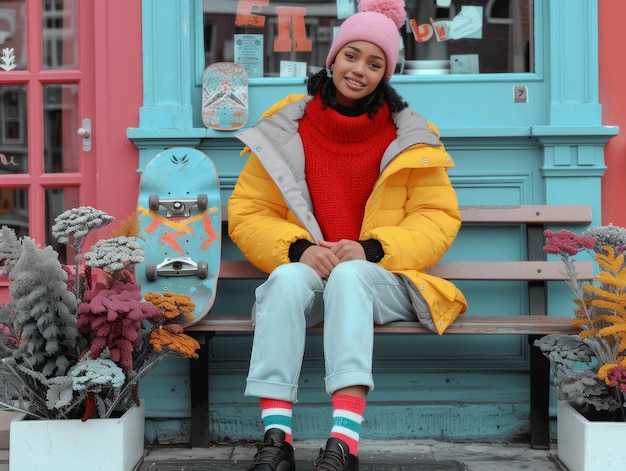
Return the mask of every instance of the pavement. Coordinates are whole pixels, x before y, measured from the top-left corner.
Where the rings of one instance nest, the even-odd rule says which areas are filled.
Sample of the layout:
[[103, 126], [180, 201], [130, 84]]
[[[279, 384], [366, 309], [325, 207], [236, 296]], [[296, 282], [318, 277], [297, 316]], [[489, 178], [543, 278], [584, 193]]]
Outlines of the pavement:
[[[568, 471], [558, 460], [556, 442], [547, 450], [536, 450], [531, 448], [528, 443], [504, 443], [500, 442], [484, 443], [470, 442], [464, 443], [433, 440], [362, 440], [359, 447], [360, 471], [543, 471]], [[206, 448], [191, 448], [183, 446], [163, 446], [147, 447], [144, 451], [144, 456], [134, 469], [125, 471], [217, 471], [246, 470], [256, 452], [255, 443], [216, 443]], [[320, 447], [325, 444], [319, 440], [294, 441], [298, 471], [314, 471], [313, 460], [318, 454]], [[0, 471], [9, 471], [8, 433], [0, 433]], [[91, 471], [87, 469], [70, 471]]]
[[[363, 440], [359, 447], [360, 471], [551, 471], [567, 471], [567, 468], [558, 462], [556, 443], [548, 450], [534, 450], [526, 443], [461, 443], [432, 440]], [[207, 448], [160, 447], [147, 449], [143, 461], [134, 471], [212, 471], [245, 470], [250, 463], [256, 451], [255, 444], [231, 444], [226, 443], [213, 445]], [[306, 471], [313, 470], [312, 462], [319, 452], [321, 443], [315, 440], [294, 442], [298, 471]]]
[[[464, 443], [434, 440], [361, 440], [359, 449], [360, 471], [544, 471], [568, 471], [558, 460], [556, 442], [552, 443], [549, 450], [535, 450], [527, 443], [493, 442], [489, 443], [469, 442]], [[144, 451], [144, 456], [134, 469], [125, 471], [215, 471], [246, 470], [256, 452], [255, 443], [215, 443], [206, 448], [191, 448], [180, 445], [147, 447]], [[309, 471], [314, 469], [312, 463], [324, 444], [322, 440], [294, 441], [298, 471]], [[5, 415], [4, 426], [0, 422], [0, 471], [9, 471], [8, 428], [10, 417]], [[87, 469], [70, 471], [91, 471]]]

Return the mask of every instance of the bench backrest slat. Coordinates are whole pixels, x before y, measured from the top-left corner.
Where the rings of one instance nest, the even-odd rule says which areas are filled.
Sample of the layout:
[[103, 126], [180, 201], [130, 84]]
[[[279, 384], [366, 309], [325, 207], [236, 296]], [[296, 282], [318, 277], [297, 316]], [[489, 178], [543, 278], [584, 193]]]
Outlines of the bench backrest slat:
[[[581, 205], [564, 205], [560, 206], [542, 205], [500, 206], [459, 206], [463, 223], [523, 224], [589, 224], [592, 220], [591, 206]], [[228, 211], [227, 206], [222, 206], [222, 220], [225, 224], [228, 219]]]
[[517, 224], [588, 224], [592, 222], [591, 206], [575, 205], [552, 206], [550, 205], [524, 205], [522, 206], [461, 206], [460, 209], [463, 223], [487, 223], [502, 224], [506, 223]]

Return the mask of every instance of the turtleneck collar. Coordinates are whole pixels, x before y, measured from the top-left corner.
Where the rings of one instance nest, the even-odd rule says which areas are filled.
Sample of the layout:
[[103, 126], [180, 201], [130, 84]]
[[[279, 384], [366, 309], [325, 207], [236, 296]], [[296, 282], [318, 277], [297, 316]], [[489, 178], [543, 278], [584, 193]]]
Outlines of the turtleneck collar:
[[305, 113], [310, 123], [317, 131], [330, 140], [345, 142], [350, 142], [363, 141], [365, 136], [369, 137], [375, 134], [385, 127], [388, 122], [391, 113], [387, 104], [382, 105], [372, 120], [366, 113], [355, 116], [350, 116], [330, 107], [323, 108], [319, 94], [316, 94], [306, 106]]

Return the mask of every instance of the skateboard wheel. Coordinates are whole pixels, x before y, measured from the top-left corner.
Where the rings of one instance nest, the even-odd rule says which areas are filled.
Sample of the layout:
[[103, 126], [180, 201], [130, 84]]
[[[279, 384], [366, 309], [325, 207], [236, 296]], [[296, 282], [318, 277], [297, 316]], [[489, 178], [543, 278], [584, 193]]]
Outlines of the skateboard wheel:
[[159, 195], [154, 194], [150, 194], [152, 195], [149, 195], [149, 209], [152, 211], [158, 211], [160, 205], [159, 200]]
[[157, 267], [156, 263], [147, 263], [146, 266], [146, 277], [148, 281], [154, 281], [158, 278], [157, 271]]
[[202, 279], [206, 279], [208, 276], [208, 263], [205, 261], [199, 261], [197, 264], [197, 273], [199, 278]]
[[197, 202], [199, 210], [202, 211], [206, 210], [208, 206], [208, 198], [207, 194], [199, 194], [197, 198]]

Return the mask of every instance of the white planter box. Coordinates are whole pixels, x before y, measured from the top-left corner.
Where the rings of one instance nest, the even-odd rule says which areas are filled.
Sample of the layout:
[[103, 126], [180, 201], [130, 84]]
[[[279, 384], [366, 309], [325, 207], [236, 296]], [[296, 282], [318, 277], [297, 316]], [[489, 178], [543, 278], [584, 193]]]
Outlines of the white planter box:
[[82, 422], [78, 419], [74, 420], [15, 420], [10, 423], [9, 471], [32, 471], [36, 470], [57, 471], [131, 471], [142, 458], [144, 449], [144, 425], [145, 411], [142, 400], [142, 407], [133, 407], [120, 418], [110, 419], [101, 419], [95, 418]]
[[586, 419], [565, 401], [559, 401], [557, 412], [557, 438], [558, 442], [557, 449], [559, 459], [565, 464], [570, 471], [626, 471], [626, 449], [625, 445], [626, 429], [626, 422], [593, 422]]

